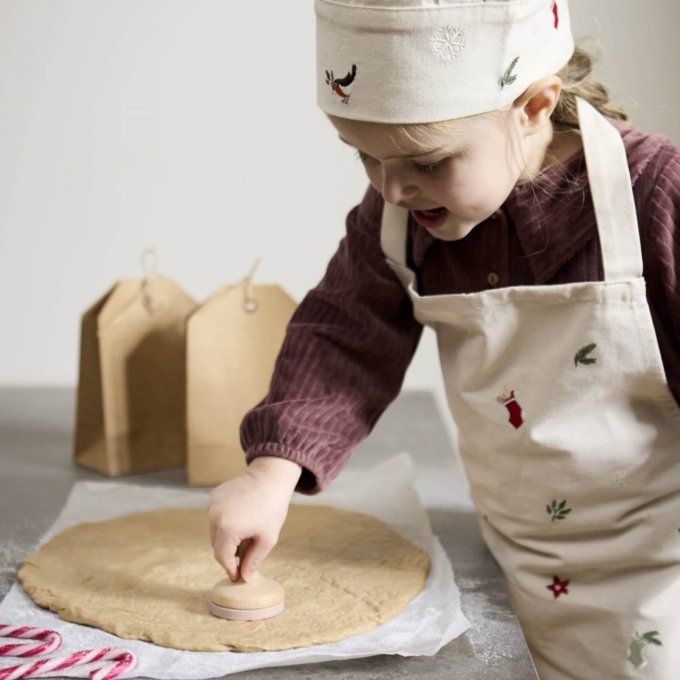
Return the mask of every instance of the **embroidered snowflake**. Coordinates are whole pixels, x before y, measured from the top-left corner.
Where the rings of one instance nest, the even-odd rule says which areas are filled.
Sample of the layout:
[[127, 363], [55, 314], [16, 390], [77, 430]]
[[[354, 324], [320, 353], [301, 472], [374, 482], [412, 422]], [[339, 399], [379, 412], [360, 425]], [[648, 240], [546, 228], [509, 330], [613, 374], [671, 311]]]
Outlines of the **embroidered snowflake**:
[[450, 62], [455, 58], [463, 51], [465, 44], [465, 36], [462, 29], [449, 26], [444, 26], [437, 29], [432, 35], [431, 39], [433, 51], [437, 57], [444, 61]]

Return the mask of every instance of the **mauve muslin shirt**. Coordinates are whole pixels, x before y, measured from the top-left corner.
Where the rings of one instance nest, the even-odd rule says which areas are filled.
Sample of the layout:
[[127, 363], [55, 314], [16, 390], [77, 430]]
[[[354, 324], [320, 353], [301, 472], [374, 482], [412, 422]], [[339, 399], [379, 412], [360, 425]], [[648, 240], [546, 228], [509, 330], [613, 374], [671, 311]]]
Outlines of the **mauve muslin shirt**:
[[[353, 448], [371, 431], [379, 417], [398, 393], [424, 327], [414, 317], [409, 295], [384, 260], [380, 239], [383, 198], [370, 184], [360, 204], [352, 208], [346, 217], [346, 231], [319, 284], [307, 293], [291, 318], [266, 397], [245, 415], [239, 432], [247, 463], [259, 456], [272, 455], [290, 459], [304, 467], [295, 491], [313, 495], [326, 487], [345, 466]], [[603, 273], [597, 229], [587, 176], [583, 149], [549, 172], [547, 181], [514, 187], [501, 208], [462, 239], [450, 242], [435, 238], [409, 218], [408, 266], [415, 271], [420, 295], [475, 292], [494, 287], [549, 284], [602, 280]], [[626, 149], [640, 231], [647, 296], [669, 387], [680, 405], [680, 149], [664, 135], [641, 132], [625, 122], [609, 118], [622, 137]]]

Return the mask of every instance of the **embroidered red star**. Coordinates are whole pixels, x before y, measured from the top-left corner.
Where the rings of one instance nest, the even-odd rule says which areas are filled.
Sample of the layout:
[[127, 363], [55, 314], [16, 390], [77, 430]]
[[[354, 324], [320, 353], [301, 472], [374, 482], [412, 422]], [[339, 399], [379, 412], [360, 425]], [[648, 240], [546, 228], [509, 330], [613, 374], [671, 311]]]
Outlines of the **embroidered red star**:
[[553, 592], [555, 600], [562, 594], [568, 594], [568, 590], [567, 587], [570, 581], [568, 580], [561, 581], [557, 575], [552, 578], [554, 579], [552, 584], [545, 586]]

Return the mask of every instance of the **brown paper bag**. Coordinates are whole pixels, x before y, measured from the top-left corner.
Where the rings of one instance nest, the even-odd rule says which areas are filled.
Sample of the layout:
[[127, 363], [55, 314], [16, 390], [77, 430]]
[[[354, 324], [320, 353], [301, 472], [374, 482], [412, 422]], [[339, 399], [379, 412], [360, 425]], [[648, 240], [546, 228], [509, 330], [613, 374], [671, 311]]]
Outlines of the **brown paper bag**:
[[74, 463], [111, 477], [184, 466], [186, 460], [186, 430], [185, 421], [186, 393], [185, 374], [186, 320], [198, 304], [171, 280], [164, 277], [147, 275], [144, 279], [121, 280], [81, 316], [80, 361], [74, 451]]
[[187, 427], [188, 441], [187, 480], [191, 486], [215, 485], [240, 474], [246, 470], [245, 457], [240, 444], [239, 430], [243, 416], [267, 394], [277, 356], [283, 342], [287, 325], [296, 307], [295, 301], [278, 285], [251, 285], [252, 272], [241, 283], [220, 288], [189, 318], [187, 333]]

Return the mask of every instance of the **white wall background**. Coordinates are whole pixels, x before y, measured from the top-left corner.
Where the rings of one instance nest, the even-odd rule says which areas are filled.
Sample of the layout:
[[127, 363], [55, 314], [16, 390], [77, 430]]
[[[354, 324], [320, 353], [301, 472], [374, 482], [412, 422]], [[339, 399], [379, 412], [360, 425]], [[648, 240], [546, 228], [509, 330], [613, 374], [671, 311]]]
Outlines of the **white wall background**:
[[[139, 255], [147, 245], [157, 247], [161, 272], [175, 279], [200, 301], [222, 284], [241, 278], [259, 255], [263, 260], [255, 282], [279, 282], [298, 300], [319, 280], [344, 231], [345, 215], [361, 198], [368, 182], [351, 149], [338, 141], [332, 128], [315, 103], [314, 11], [312, 1], [250, 0], [240, 3], [223, 0], [0, 0], [0, 384], [76, 384], [80, 313], [117, 279], [139, 276]], [[677, 0], [570, 0], [575, 35], [601, 35], [605, 60], [596, 73], [639, 127], [680, 141], [680, 90], [678, 84], [680, 4]], [[406, 387], [441, 388], [434, 336], [427, 330], [406, 378]]]

